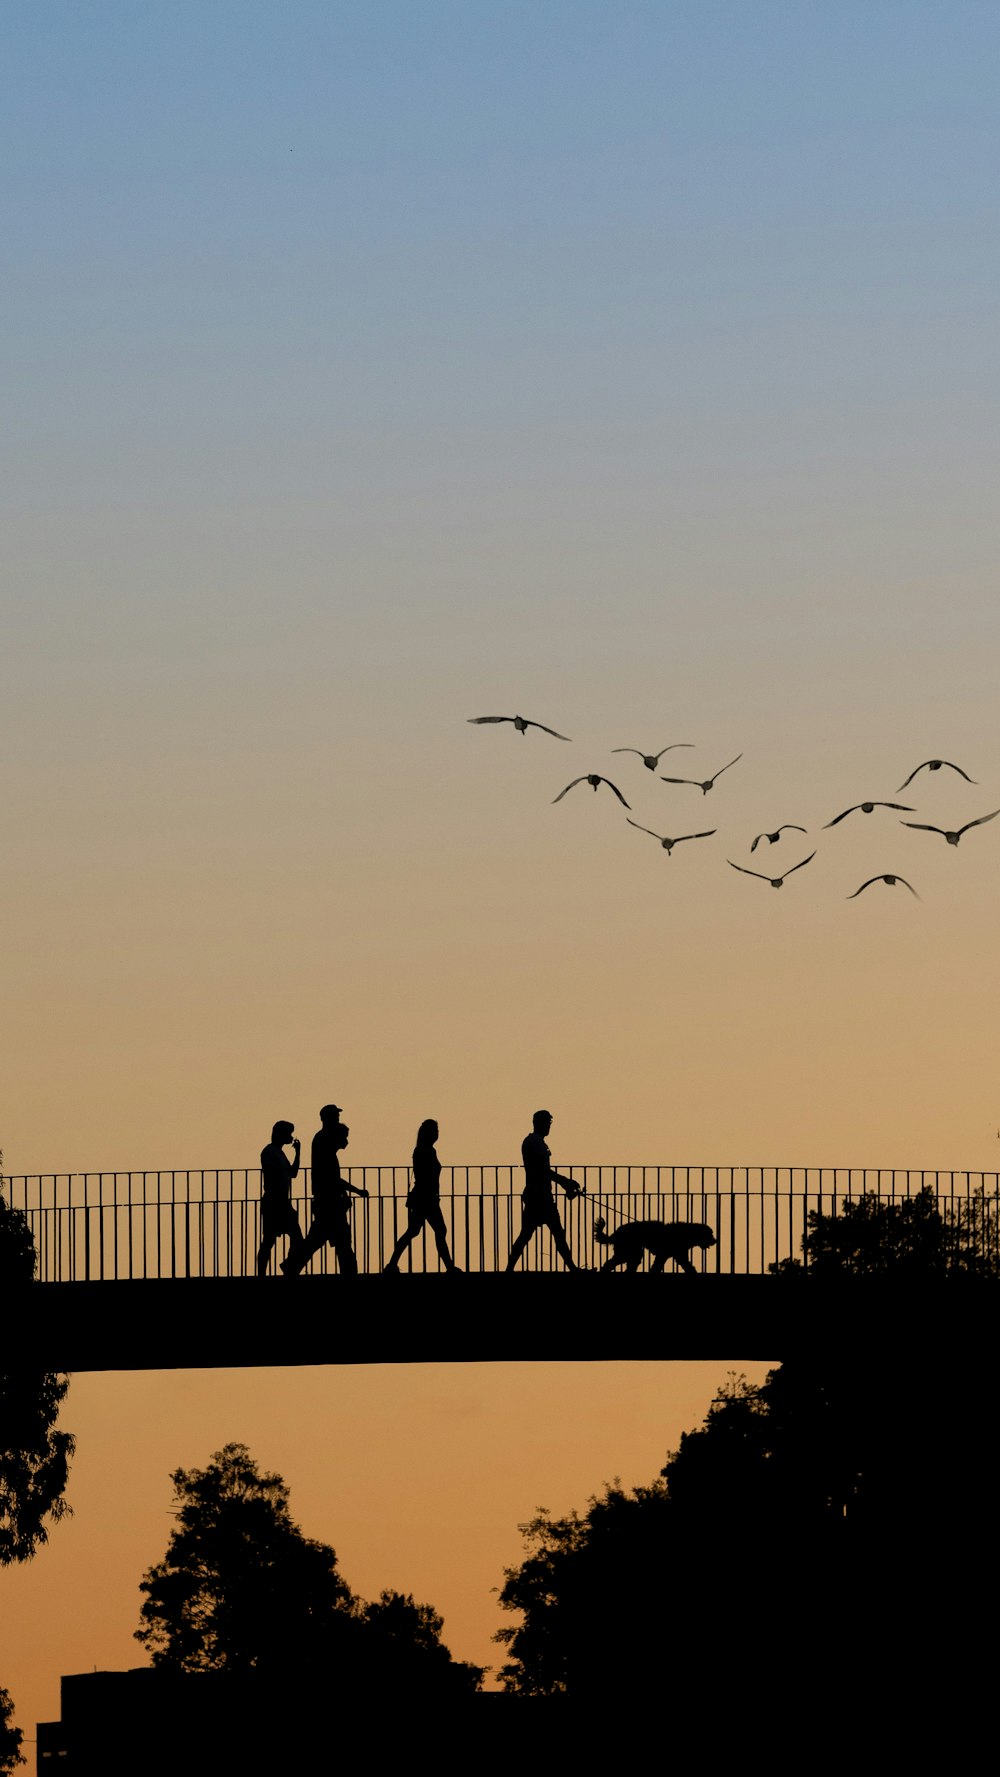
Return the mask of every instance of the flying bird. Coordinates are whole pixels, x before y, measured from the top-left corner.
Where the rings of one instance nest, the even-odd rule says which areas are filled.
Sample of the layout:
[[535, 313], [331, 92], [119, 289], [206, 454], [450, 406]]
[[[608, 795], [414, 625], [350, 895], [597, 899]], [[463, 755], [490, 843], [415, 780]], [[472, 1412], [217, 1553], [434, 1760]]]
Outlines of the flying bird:
[[628, 747], [611, 749], [613, 754], [630, 752], [634, 753], [641, 758], [644, 765], [651, 771], [655, 770], [661, 757], [668, 751], [680, 747], [691, 747], [695, 743], [671, 743], [655, 755], [649, 755], [642, 753], [640, 749]]
[[963, 827], [956, 831], [943, 829], [929, 824], [904, 822], [899, 824], [918, 830], [924, 830], [939, 833], [946, 838], [949, 845], [957, 846], [962, 835], [971, 828], [987, 822], [995, 818], [1000, 813], [1000, 809], [986, 816], [967, 822]]
[[964, 770], [948, 761], [940, 759], [933, 759], [925, 762], [916, 768], [899, 788], [899, 792], [903, 790], [921, 770], [926, 769], [937, 771], [946, 765], [971, 783], [975, 783]]
[[690, 784], [701, 789], [703, 794], [707, 794], [712, 788], [715, 782], [720, 775], [743, 757], [742, 753], [733, 760], [721, 768], [710, 779], [702, 781], [680, 778], [661, 776], [661, 781], [677, 784]]
[[868, 815], [877, 807], [883, 807], [905, 812], [914, 812], [914, 808], [892, 802], [874, 801], [867, 801], [860, 804], [853, 805], [826, 824], [824, 830], [837, 824], [851, 813], [859, 810]]
[[597, 774], [586, 774], [572, 781], [553, 799], [553, 803], [558, 802], [574, 787], [581, 782], [588, 782], [595, 791], [602, 782], [607, 784], [626, 808], [630, 807], [619, 789], [609, 780]]
[[535, 727], [561, 740], [567, 741], [571, 738], [563, 735], [541, 723], [517, 715], [513, 716], [485, 716], [467, 719], [471, 723], [480, 725], [507, 722], [512, 722], [516, 730], [523, 736], [528, 727]]
[[781, 888], [786, 877], [812, 860], [816, 854], [815, 850], [814, 852], [784, 873], [785, 874], [774, 879], [759, 872], [749, 870], [732, 862], [731, 860], [727, 860], [733, 868], [743, 873], [749, 874], [767, 882], [774, 888]]
[[717, 830], [710, 830], [706, 832], [680, 836], [672, 838], [659, 835], [635, 822], [628, 816], [628, 823], [639, 830], [657, 838], [662, 847], [667, 850], [668, 856], [670, 855], [674, 846], [686, 840], [712, 836]]
[[883, 873], [867, 880], [859, 888], [846, 898], [854, 898], [873, 883], [882, 881], [891, 886], [902, 884], [917, 898], [921, 898], [908, 882], [899, 875], [888, 873]]
[[773, 832], [757, 834], [750, 847], [750, 853], [754, 851], [761, 840], [766, 838], [772, 845], [778, 841], [782, 832], [786, 830], [800, 831], [804, 833], [808, 830], [800, 826], [790, 823], [786, 823]]

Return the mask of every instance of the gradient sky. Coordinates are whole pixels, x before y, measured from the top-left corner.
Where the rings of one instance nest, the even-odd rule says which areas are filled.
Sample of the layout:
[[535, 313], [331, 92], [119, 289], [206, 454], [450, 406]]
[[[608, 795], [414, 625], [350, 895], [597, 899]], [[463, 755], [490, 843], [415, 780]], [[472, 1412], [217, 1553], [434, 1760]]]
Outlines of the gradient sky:
[[[2, 701], [4, 1093], [0, 1133], [9, 1171], [252, 1165], [276, 1116], [311, 1134], [320, 1103], [345, 1104], [355, 1160], [405, 1161], [421, 1118], [438, 1117], [443, 1161], [512, 1161], [535, 1104], [551, 1104], [555, 1160], [995, 1167], [998, 821], [955, 849], [876, 814], [821, 835], [817, 860], [778, 893], [727, 868], [760, 829], [791, 819], [814, 831], [849, 802], [890, 795], [921, 759], [954, 758], [979, 782], [922, 774], [915, 817], [950, 826], [1000, 807], [996, 712], [998, 10], [987, 3], [560, 3], [86, 4], [9, 2], [0, 21], [6, 316]], [[697, 777], [744, 753], [711, 794], [661, 785], [611, 747], [677, 741]], [[81, 1380], [67, 1423], [90, 1426], [111, 1472], [129, 1382]], [[671, 834], [717, 824], [718, 837], [667, 856], [604, 793], [551, 797], [588, 769], [616, 775], [642, 823]], [[241, 1434], [224, 1422], [190, 1448], [181, 1395], [164, 1400], [157, 1474]], [[546, 1457], [529, 1448], [504, 1523], [540, 1503], [571, 1505]], [[367, 1376], [389, 1424], [410, 1405], [413, 1371]], [[465, 726], [471, 715], [521, 711], [574, 740]], [[293, 1480], [303, 1447], [292, 1427], [259, 1455]], [[879, 886], [848, 902], [859, 881], [900, 870], [923, 899]], [[616, 1460], [597, 1445], [572, 1485], [597, 1487]], [[50, 1599], [41, 1564], [1, 1585]], [[350, 1513], [309, 1527], [347, 1548]], [[793, 835], [771, 854], [777, 869], [803, 856]]]

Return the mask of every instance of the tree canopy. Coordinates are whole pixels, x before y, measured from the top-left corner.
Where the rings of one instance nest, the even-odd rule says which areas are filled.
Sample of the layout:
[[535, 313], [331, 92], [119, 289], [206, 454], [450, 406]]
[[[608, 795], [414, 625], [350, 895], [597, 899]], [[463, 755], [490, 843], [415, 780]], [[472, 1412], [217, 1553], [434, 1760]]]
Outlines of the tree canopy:
[[12, 1723], [13, 1705], [9, 1692], [0, 1687], [0, 1777], [5, 1777], [14, 1771], [15, 1767], [26, 1763], [20, 1749], [22, 1742], [22, 1731]]
[[[949, 1272], [972, 1276], [1000, 1275], [1000, 1218], [997, 1201], [980, 1191], [941, 1208], [935, 1192], [928, 1187], [900, 1201], [884, 1200], [874, 1193], [844, 1200], [836, 1214], [810, 1210], [802, 1243], [804, 1261], [811, 1275], [893, 1276], [900, 1278], [928, 1278]], [[785, 1273], [803, 1269], [803, 1261], [792, 1259], [773, 1264], [770, 1270]]]
[[70, 1511], [63, 1497], [75, 1441], [70, 1434], [55, 1429], [59, 1410], [68, 1388], [68, 1377], [26, 1366], [0, 1370], [0, 1565], [28, 1559], [47, 1538], [47, 1521], [57, 1521]]
[[[13, 1367], [0, 1370], [0, 1565], [28, 1559], [47, 1538], [47, 1520], [56, 1521], [70, 1511], [63, 1498], [74, 1441], [71, 1435], [55, 1430], [59, 1408], [67, 1392], [68, 1378], [24, 1363], [12, 1363], [10, 1343], [4, 1360]], [[23, 1213], [9, 1206], [0, 1191], [0, 1286], [33, 1281], [37, 1257], [29, 1225]]]
[[262, 1473], [245, 1445], [233, 1442], [215, 1453], [204, 1469], [178, 1469], [172, 1474], [177, 1522], [163, 1560], [147, 1572], [142, 1582], [141, 1626], [135, 1635], [159, 1666], [185, 1672], [225, 1671], [235, 1675], [330, 1672], [333, 1662], [341, 1683], [351, 1674], [354, 1682], [393, 1680], [469, 1693], [479, 1687], [481, 1669], [454, 1661], [441, 1640], [442, 1620], [431, 1607], [389, 1590], [371, 1604], [356, 1598], [339, 1572], [333, 1547], [305, 1537], [291, 1516], [288, 1487], [278, 1474]]
[[34, 1243], [29, 1224], [23, 1213], [9, 1205], [0, 1191], [0, 1284], [30, 1282], [35, 1276], [37, 1261]]
[[884, 1678], [896, 1651], [937, 1643], [943, 1624], [971, 1623], [1000, 1578], [992, 1537], [976, 1538], [977, 1561], [970, 1566], [955, 1530], [968, 1519], [970, 1495], [989, 1499], [998, 1468], [988, 1353], [955, 1360], [921, 1344], [919, 1359], [897, 1352], [890, 1338], [884, 1352], [804, 1354], [773, 1369], [761, 1385], [734, 1377], [717, 1393], [701, 1428], [685, 1433], [654, 1482], [626, 1492], [617, 1482], [561, 1520], [542, 1512], [525, 1527], [526, 1556], [506, 1572], [499, 1603], [521, 1619], [496, 1635], [508, 1654], [500, 1675], [505, 1688], [521, 1695], [567, 1696], [583, 1701], [603, 1688], [660, 1694], [665, 1682], [693, 1694], [735, 1663], [745, 1684], [768, 1684], [776, 1674], [808, 1683], [808, 1669], [836, 1669], [846, 1647], [877, 1645]]

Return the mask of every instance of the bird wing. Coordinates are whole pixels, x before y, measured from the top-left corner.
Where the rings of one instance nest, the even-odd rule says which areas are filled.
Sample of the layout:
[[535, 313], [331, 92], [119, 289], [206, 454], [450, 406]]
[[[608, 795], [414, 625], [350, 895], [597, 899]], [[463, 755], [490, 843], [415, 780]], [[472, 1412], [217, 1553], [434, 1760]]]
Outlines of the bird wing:
[[661, 775], [661, 781], [676, 784], [689, 784], [695, 786], [700, 787], [700, 780], [695, 780], [671, 777]]
[[[946, 837], [946, 831], [935, 826], [923, 823], [901, 822], [900, 824], [913, 829], [918, 830], [932, 831], [940, 834]], [[962, 831], [966, 830], [963, 827]]]
[[468, 722], [476, 724], [495, 723], [514, 721], [515, 717], [501, 716], [482, 716], [480, 717], [467, 719]]
[[814, 852], [784, 873], [785, 877], [805, 865], [815, 857], [816, 852]]
[[[959, 831], [960, 835], [970, 828], [989, 821], [996, 817], [1000, 810], [986, 816], [970, 821], [964, 825]], [[909, 825], [911, 823], [902, 823]]]
[[639, 830], [657, 838], [662, 843], [663, 837], [652, 830], [648, 829], [633, 821], [629, 815], [626, 822]]
[[[885, 873], [881, 873], [862, 884], [858, 890], [845, 898], [855, 898], [866, 888], [876, 881], [885, 881]], [[895, 874], [895, 882], [904, 884], [915, 898], [920, 898], [918, 894], [908, 882], [900, 876]]]
[[904, 782], [898, 788], [897, 793], [901, 793], [919, 772], [934, 763], [930, 760], [924, 762], [913, 771]]
[[664, 748], [655, 756], [657, 764], [667, 751], [679, 748], [691, 748], [695, 743], [672, 743]]
[[621, 802], [627, 808], [631, 807], [615, 784], [605, 777], [601, 777], [600, 780], [608, 785], [613, 791]]
[[960, 775], [967, 781], [971, 783], [977, 782], [971, 779], [963, 769], [944, 759], [941, 763], [956, 771]]
[[730, 860], [727, 860], [732, 868], [736, 869], [742, 873], [749, 874], [763, 880], [770, 882], [772, 879], [762, 873], [749, 870], [744, 867], [737, 865]]
[[757, 835], [751, 844], [750, 849], [751, 853], [754, 852], [761, 839], [769, 836], [765, 832]]
[[879, 802], [875, 806], [882, 806], [904, 812], [914, 812], [913, 808], [908, 805], [902, 805], [891, 802]]
[[785, 830], [793, 830], [805, 833], [808, 830], [798, 824], [786, 823], [779, 828], [779, 833]]
[[736, 763], [743, 756], [742, 753], [736, 756], [733, 760], [729, 761], [727, 765], [723, 766], [720, 770], [716, 772], [710, 781], [714, 784], [717, 779], [725, 770], [730, 768], [730, 766]]
[[824, 830], [837, 824], [845, 818], [852, 812], [854, 812], [862, 806], [859, 803], [844, 811], [828, 823], [825, 824]]
[[718, 831], [715, 829], [698, 833], [680, 836], [673, 843], [679, 843], [685, 840], [696, 839], [702, 837], [712, 836]]
[[628, 747], [611, 749], [612, 754], [629, 753], [633, 753], [642, 758], [646, 757], [640, 749]]
[[553, 799], [553, 803], [558, 802], [571, 789], [581, 782], [586, 781], [586, 773], [576, 779], [569, 784]]
[[556, 738], [559, 738], [565, 741], [569, 741], [570, 737], [567, 737], [545, 725], [530, 719], [525, 719], [526, 726], [535, 726]]

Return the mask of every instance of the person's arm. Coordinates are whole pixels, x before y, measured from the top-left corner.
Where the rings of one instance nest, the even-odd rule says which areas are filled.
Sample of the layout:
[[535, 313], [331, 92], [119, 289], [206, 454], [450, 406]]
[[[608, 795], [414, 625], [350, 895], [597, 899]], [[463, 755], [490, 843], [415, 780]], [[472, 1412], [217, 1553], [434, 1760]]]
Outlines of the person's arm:
[[351, 1193], [359, 1196], [368, 1199], [370, 1195], [369, 1191], [364, 1186], [355, 1186], [342, 1176], [341, 1183], [344, 1189]]
[[294, 1150], [294, 1159], [290, 1167], [289, 1174], [289, 1179], [293, 1179], [298, 1175], [300, 1164], [300, 1157], [301, 1145], [299, 1140], [293, 1137], [291, 1144]]

